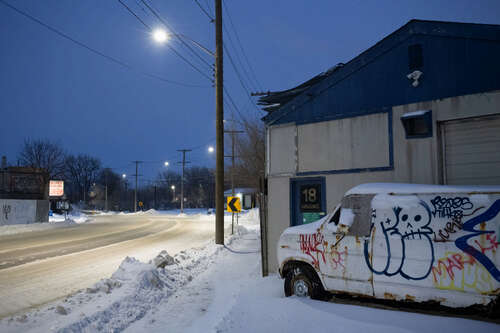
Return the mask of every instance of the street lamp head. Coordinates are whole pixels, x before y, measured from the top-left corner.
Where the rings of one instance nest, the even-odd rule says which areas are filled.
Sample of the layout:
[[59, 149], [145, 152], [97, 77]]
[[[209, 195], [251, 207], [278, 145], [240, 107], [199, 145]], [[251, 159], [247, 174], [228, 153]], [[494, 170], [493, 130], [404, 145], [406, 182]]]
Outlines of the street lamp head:
[[126, 174], [122, 174], [122, 178], [125, 179], [126, 178]]
[[165, 161], [164, 164], [166, 167], [170, 164], [169, 163], [168, 161]]
[[208, 152], [211, 153], [213, 153], [215, 149], [214, 148], [213, 146], [209, 146], [208, 148]]
[[175, 185], [172, 185], [171, 188], [173, 190], [175, 190]]
[[168, 41], [169, 37], [169, 35], [165, 30], [161, 28], [157, 28], [152, 32], [152, 36], [155, 41], [160, 44], [162, 44]]

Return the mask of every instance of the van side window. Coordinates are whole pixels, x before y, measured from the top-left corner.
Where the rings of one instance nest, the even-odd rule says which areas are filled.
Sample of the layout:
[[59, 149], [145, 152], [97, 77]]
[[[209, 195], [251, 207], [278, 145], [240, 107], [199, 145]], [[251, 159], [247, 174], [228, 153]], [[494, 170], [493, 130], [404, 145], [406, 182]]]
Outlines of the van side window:
[[339, 206], [336, 211], [333, 215], [329, 222], [327, 223], [335, 223], [333, 224], [338, 225], [340, 217], [340, 212], [341, 210]]
[[371, 202], [374, 195], [370, 194], [361, 194], [357, 195], [351, 195], [343, 198], [342, 203], [342, 208], [348, 208], [352, 210], [354, 214], [354, 220], [352, 224], [349, 228], [347, 235], [364, 237], [365, 236], [369, 236], [370, 232], [371, 222]]

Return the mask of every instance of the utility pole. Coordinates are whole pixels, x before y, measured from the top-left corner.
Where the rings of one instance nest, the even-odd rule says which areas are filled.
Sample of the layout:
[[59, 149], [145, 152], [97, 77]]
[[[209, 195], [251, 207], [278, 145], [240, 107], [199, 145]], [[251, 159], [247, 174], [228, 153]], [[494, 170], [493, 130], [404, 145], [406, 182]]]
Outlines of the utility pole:
[[223, 119], [224, 115], [223, 108], [223, 45], [222, 22], [222, 0], [215, 0], [215, 25], [216, 31], [215, 35], [216, 39], [215, 68], [216, 104], [216, 178], [215, 180], [216, 184], [215, 189], [216, 207], [215, 240], [216, 244], [224, 245], [224, 158], [224, 136]]
[[157, 210], [157, 185], [155, 181], [154, 186], [154, 209]]
[[177, 162], [182, 165], [181, 186], [181, 207], [180, 205], [181, 214], [183, 213], [184, 203], [184, 178], [185, 164], [190, 162], [185, 160], [185, 156], [186, 152], [189, 152], [193, 150], [187, 149], [179, 149], [181, 150], [176, 150], [183, 153], [183, 157], [182, 162]]
[[135, 183], [134, 200], [134, 212], [137, 212], [137, 198], [138, 180], [138, 176], [140, 176], [138, 173], [138, 165], [141, 163], [143, 163], [143, 161], [134, 161], [132, 162], [136, 164], [136, 172], [134, 176], [135, 176]]
[[108, 172], [106, 169], [105, 178], [105, 210], [107, 213], [108, 209]]
[[[231, 171], [231, 186], [232, 194], [233, 198], [235, 196], [234, 185], [234, 176], [235, 156], [235, 134], [242, 133], [243, 133], [243, 131], [235, 130], [225, 130], [224, 133], [228, 133], [231, 134], [231, 143], [232, 147], [231, 151], [232, 151], [231, 155], [224, 157], [231, 157], [232, 164]], [[232, 212], [231, 234], [234, 234], [234, 212]]]

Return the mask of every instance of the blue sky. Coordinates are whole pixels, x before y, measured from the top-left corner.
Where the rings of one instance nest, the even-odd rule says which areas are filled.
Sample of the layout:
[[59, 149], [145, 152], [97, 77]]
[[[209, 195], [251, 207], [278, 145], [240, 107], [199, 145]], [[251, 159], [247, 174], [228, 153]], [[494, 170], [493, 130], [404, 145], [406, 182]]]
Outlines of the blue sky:
[[[152, 161], [141, 166], [144, 179], [153, 179], [162, 166], [161, 161], [169, 160], [173, 170], [179, 170], [175, 163], [182, 159], [176, 149], [197, 148], [187, 155], [194, 165], [214, 166], [214, 160], [205, 150], [215, 139], [215, 110], [214, 89], [211, 82], [184, 62], [168, 48], [154, 43], [145, 27], [116, 0], [3, 0], [85, 44], [130, 66], [126, 68], [93, 53], [52, 32], [0, 3], [0, 124], [0, 155], [6, 155], [11, 163], [15, 163], [17, 154], [25, 138], [47, 138], [58, 141], [70, 152], [89, 154], [100, 158], [105, 166], [113, 167], [118, 172], [133, 173], [132, 160]], [[228, 17], [225, 17], [226, 30], [232, 38], [225, 41], [249, 91], [287, 89], [304, 81], [338, 63], [348, 61], [413, 18], [435, 20], [500, 24], [500, 0], [404, 1], [377, 0], [326, 1], [236, 1], [226, 0], [226, 6], [257, 79], [248, 79], [238, 61], [245, 63]], [[214, 26], [193, 0], [148, 0], [159, 13], [175, 30], [214, 50]], [[225, 62], [225, 84], [240, 112], [251, 117], [264, 116], [250, 102], [226, 55]], [[135, 0], [123, 0], [151, 27], [161, 26], [160, 22]], [[171, 45], [206, 75], [212, 76], [210, 67], [189, 54], [176, 40]], [[151, 78], [143, 73], [152, 74], [163, 78], [202, 87], [186, 87]], [[213, 0], [198, 0], [209, 13], [213, 13]], [[225, 107], [225, 118], [231, 118], [232, 107]], [[206, 62], [213, 63], [211, 57], [198, 53]]]

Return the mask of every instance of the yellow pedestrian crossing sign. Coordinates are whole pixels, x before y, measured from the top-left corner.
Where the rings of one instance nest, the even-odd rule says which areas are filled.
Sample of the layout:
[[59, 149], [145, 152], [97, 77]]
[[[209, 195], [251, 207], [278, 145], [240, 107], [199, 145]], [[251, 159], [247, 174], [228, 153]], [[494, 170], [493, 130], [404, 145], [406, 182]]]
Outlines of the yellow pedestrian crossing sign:
[[230, 212], [237, 213], [241, 212], [241, 205], [240, 198], [236, 196], [235, 197], [229, 196], [227, 199], [227, 211]]

